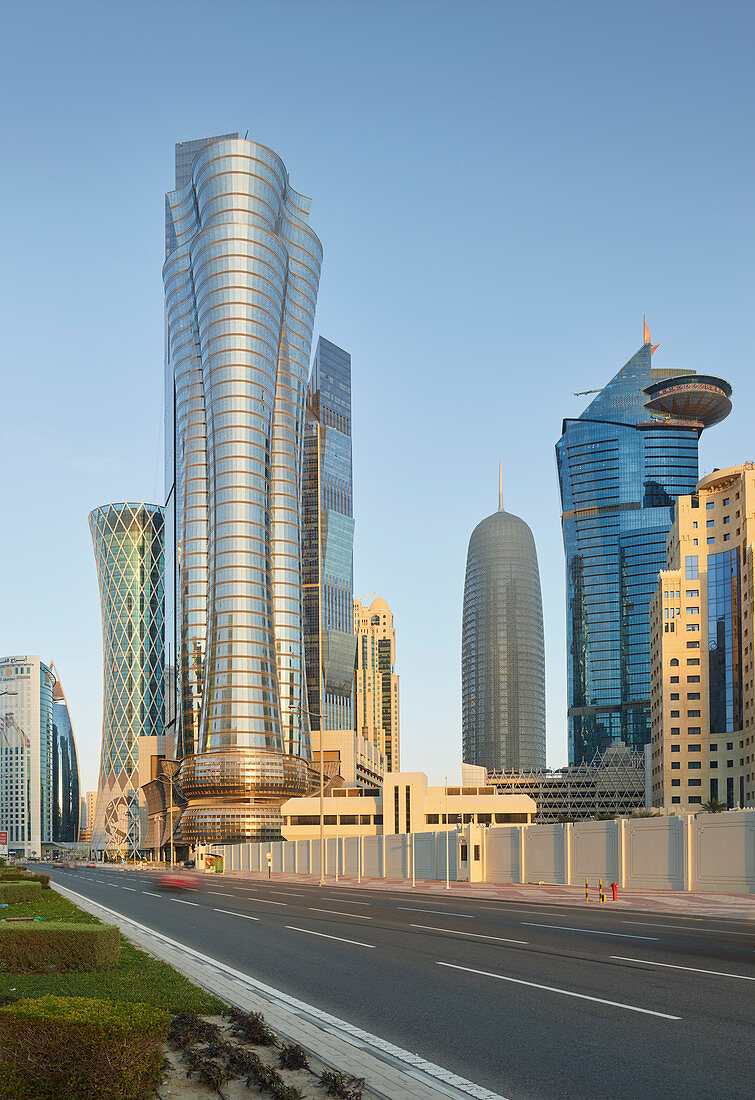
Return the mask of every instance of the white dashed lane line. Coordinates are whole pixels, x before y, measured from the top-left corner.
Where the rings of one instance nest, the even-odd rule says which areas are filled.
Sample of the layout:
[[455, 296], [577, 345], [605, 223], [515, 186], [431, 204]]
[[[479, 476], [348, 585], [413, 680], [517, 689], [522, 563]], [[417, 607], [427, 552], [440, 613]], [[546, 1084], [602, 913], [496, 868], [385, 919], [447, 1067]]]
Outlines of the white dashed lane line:
[[346, 943], [352, 945], [361, 946], [366, 948], [375, 949], [375, 945], [367, 944], [359, 941], [355, 941], [337, 936], [329, 935], [319, 932], [294, 926], [284, 926], [288, 929], [319, 937]]

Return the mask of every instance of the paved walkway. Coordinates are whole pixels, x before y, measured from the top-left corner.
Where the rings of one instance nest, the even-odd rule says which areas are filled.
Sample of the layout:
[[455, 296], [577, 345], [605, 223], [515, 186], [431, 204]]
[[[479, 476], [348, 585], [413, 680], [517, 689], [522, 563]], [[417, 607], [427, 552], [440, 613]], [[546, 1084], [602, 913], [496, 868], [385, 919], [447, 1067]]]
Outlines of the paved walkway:
[[[355, 876], [339, 876], [337, 886], [429, 894], [520, 902], [566, 905], [585, 908], [585, 887], [529, 884], [475, 884], [451, 882], [448, 892], [444, 882], [418, 879], [413, 888], [410, 881], [363, 877], [360, 884]], [[610, 883], [603, 882], [607, 907], [696, 918], [701, 917], [755, 921], [755, 895], [691, 892], [620, 890], [617, 903], [611, 900]], [[318, 875], [283, 873], [272, 874], [273, 881], [316, 885], [319, 881]], [[267, 873], [228, 871], [227, 877], [255, 880], [267, 880]], [[598, 905], [598, 883], [590, 881], [590, 907]], [[335, 876], [327, 876], [327, 884], [336, 885]]]
[[299, 1043], [322, 1066], [365, 1079], [364, 1100], [506, 1100], [500, 1096], [416, 1055], [269, 986], [223, 963], [170, 938], [57, 882], [51, 881], [51, 887], [103, 921], [117, 925], [128, 940], [151, 955], [168, 963], [196, 984], [244, 1011], [261, 1012], [274, 1031], [286, 1041]]

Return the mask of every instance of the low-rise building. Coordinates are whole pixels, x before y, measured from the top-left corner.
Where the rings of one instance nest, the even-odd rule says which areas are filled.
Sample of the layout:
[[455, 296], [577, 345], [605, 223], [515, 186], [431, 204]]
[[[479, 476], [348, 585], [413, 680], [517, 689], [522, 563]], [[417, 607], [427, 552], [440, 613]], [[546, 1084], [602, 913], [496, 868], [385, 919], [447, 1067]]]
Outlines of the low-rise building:
[[[370, 792], [364, 788], [350, 787], [332, 788], [326, 792], [324, 822], [328, 836], [366, 836], [439, 831], [445, 826], [465, 824], [493, 825], [530, 823], [534, 820], [537, 808], [533, 799], [526, 794], [500, 794], [492, 787], [469, 788], [429, 786], [427, 776], [420, 772], [390, 772], [385, 775], [382, 791]], [[320, 800], [317, 794], [289, 799], [281, 808], [284, 839], [312, 839], [320, 835]]]
[[311, 734], [313, 766], [319, 773], [320, 759], [320, 737], [324, 738], [323, 751], [326, 778], [330, 771], [340, 776], [345, 787], [364, 787], [370, 789], [380, 789], [385, 771], [385, 757], [378, 747], [360, 734], [352, 730], [344, 729], [322, 731], [313, 729]]
[[546, 824], [567, 821], [589, 820], [601, 815], [628, 816], [645, 808], [648, 803], [646, 784], [646, 753], [633, 751], [622, 742], [617, 742], [589, 762], [556, 770], [534, 769], [491, 771], [465, 764], [462, 770], [463, 791], [471, 784], [483, 784], [503, 794], [527, 793], [537, 804], [536, 824]]
[[667, 539], [667, 568], [660, 573], [650, 608], [651, 638], [651, 726], [652, 740], [651, 785], [653, 806], [683, 812], [715, 798], [730, 808], [752, 808], [755, 804], [755, 688], [753, 548], [755, 544], [755, 463], [715, 471], [699, 480], [695, 494], [678, 497], [674, 523]]

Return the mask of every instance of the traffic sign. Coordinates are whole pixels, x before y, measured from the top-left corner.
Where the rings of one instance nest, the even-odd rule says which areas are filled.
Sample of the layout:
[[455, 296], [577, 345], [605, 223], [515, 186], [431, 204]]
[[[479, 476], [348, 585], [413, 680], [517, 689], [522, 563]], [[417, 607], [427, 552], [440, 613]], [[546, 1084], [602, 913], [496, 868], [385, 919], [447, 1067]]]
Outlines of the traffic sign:
[[7, 830], [0, 830], [0, 857], [7, 856], [8, 854], [8, 835]]

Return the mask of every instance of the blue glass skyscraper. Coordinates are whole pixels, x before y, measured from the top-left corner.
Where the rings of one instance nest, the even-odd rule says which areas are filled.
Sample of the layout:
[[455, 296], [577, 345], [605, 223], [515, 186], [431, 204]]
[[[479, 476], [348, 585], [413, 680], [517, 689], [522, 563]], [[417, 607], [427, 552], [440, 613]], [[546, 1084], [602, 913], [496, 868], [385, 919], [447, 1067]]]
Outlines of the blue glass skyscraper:
[[52, 690], [53, 738], [52, 761], [52, 842], [74, 842], [79, 840], [80, 810], [79, 779], [77, 752], [71, 718], [62, 684], [53, 665], [50, 665], [57, 677]]
[[312, 729], [354, 729], [353, 701], [356, 642], [353, 626], [353, 542], [354, 534], [351, 423], [351, 355], [321, 336], [318, 341], [309, 383], [306, 414], [303, 479], [305, 644], [308, 697]]
[[650, 333], [645, 325], [643, 345], [598, 394], [579, 418], [565, 420], [556, 450], [562, 505], [562, 524], [566, 558], [569, 762], [579, 764], [619, 740], [638, 750], [650, 741], [649, 604], [666, 557], [666, 537], [673, 521], [676, 497], [694, 492], [698, 476], [698, 440], [703, 428], [722, 420], [730, 409], [731, 386], [717, 377], [653, 366]]

